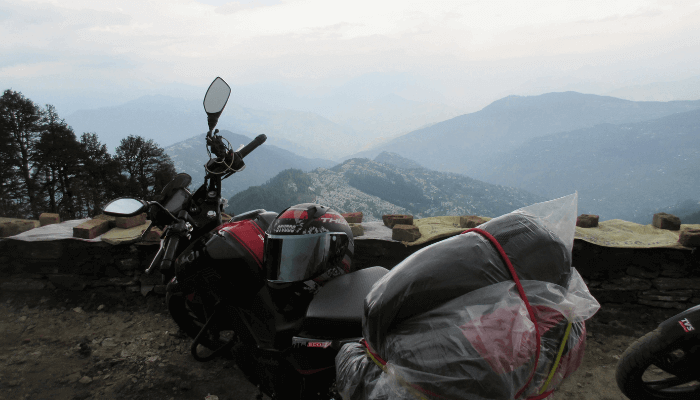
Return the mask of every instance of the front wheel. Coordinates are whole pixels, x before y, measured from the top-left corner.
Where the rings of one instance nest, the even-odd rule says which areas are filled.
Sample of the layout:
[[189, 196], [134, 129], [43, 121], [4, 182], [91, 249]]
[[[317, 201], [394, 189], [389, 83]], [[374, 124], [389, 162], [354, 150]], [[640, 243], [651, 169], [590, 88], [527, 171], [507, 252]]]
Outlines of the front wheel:
[[[179, 293], [166, 293], [166, 303], [171, 316], [180, 329], [188, 336], [193, 339], [198, 335], [207, 320], [206, 318], [207, 314], [204, 307], [201, 303], [196, 302], [193, 295], [186, 296]], [[220, 348], [230, 341], [236, 339], [233, 334], [233, 331], [225, 331], [218, 329], [209, 329], [205, 336], [201, 339], [200, 344], [209, 350], [214, 351]]]
[[700, 343], [697, 338], [675, 337], [663, 334], [661, 328], [657, 328], [636, 341], [622, 355], [616, 369], [616, 377], [617, 385], [623, 393], [632, 400], [654, 400], [661, 399], [678, 400], [695, 399], [700, 398]]

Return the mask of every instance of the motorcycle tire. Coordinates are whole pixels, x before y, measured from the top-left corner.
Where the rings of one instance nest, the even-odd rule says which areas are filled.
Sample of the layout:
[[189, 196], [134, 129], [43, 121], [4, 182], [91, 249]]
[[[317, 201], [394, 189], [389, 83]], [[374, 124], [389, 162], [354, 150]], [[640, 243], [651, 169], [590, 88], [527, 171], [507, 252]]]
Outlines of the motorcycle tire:
[[[690, 339], [664, 334], [661, 328], [657, 328], [636, 341], [623, 353], [616, 367], [616, 381], [620, 390], [631, 400], [687, 400], [700, 398], [700, 390], [697, 360], [700, 355], [700, 344], [695, 337]], [[669, 374], [673, 376], [654, 380], [646, 380], [644, 375], [647, 371], [647, 377], [651, 374]], [[649, 370], [650, 366], [655, 366], [661, 370]]]
[[[166, 304], [171, 316], [180, 329], [189, 337], [195, 339], [206, 322], [205, 313], [202, 305], [189, 301], [185, 296], [180, 294], [166, 293]], [[209, 350], [214, 351], [227, 343], [225, 341], [211, 335], [205, 335], [201, 340], [200, 344]]]

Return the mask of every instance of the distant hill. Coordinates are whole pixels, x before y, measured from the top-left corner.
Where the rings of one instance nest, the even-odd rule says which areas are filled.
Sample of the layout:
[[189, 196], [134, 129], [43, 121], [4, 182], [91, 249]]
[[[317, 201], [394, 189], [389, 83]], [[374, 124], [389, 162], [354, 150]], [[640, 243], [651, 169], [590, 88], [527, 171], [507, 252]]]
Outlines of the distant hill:
[[618, 218], [646, 224], [650, 223], [652, 214], [669, 204], [675, 204], [681, 199], [700, 199], [700, 174], [697, 169], [700, 164], [700, 110], [694, 110], [648, 121], [619, 125], [603, 124], [588, 128], [550, 135], [534, 139], [504, 155], [500, 160], [494, 160], [484, 174], [488, 181], [520, 188], [548, 197], [556, 197], [579, 190], [579, 213], [599, 214], [602, 219]]
[[611, 96], [636, 101], [662, 101], [685, 100], [695, 100], [700, 99], [700, 76], [696, 76], [690, 78], [678, 81], [662, 82], [655, 82], [650, 84], [630, 86], [617, 89], [605, 94]]
[[418, 217], [445, 215], [471, 215], [497, 216], [545, 199], [522, 190], [493, 185], [472, 179], [458, 174], [437, 172], [424, 169], [404, 169], [366, 159], [351, 159], [330, 169], [321, 168], [304, 174], [286, 171], [260, 187], [252, 187], [232, 197], [229, 201], [229, 210], [236, 213], [251, 209], [272, 207], [281, 204], [293, 205], [299, 203], [301, 199], [311, 199], [315, 202], [329, 206], [340, 212], [363, 211], [366, 220], [379, 220], [384, 213], [408, 213]]
[[381, 153], [376, 157], [375, 156], [374, 161], [381, 163], [388, 164], [401, 168], [405, 169], [409, 169], [424, 168], [423, 166], [416, 162], [412, 160], [402, 157], [398, 154], [385, 151]]
[[[281, 149], [266, 142], [251, 153], [244, 159], [246, 166], [245, 170], [235, 174], [223, 181], [222, 186], [222, 196], [227, 198], [238, 192], [246, 189], [251, 186], [261, 185], [284, 170], [294, 168], [307, 171], [321, 167], [329, 167], [336, 164], [330, 160], [304, 158], [288, 151]], [[203, 183], [204, 171], [203, 165], [209, 160], [205, 145], [206, 132], [196, 136], [165, 148], [166, 152], [174, 162], [177, 172], [186, 172], [192, 176], [192, 183], [189, 188], [197, 188]], [[231, 142], [233, 148], [237, 149], [239, 144], [248, 144], [253, 138], [223, 130], [218, 133]]]
[[[253, 136], [265, 134], [269, 137], [270, 143], [303, 156], [313, 158], [317, 157], [338, 160], [343, 156], [354, 153], [366, 146], [457, 115], [458, 111], [442, 104], [411, 101], [394, 94], [369, 99], [338, 93], [330, 97], [303, 100], [293, 96], [280, 103], [286, 107], [257, 109], [243, 105], [251, 103], [263, 107], [262, 103], [250, 97], [252, 88], [247, 88], [248, 94], [236, 92], [241, 87], [234, 87], [234, 92], [219, 121], [218, 128]], [[207, 128], [206, 119], [201, 100], [186, 99], [160, 95], [149, 95], [115, 106], [76, 111], [66, 116], [66, 121], [80, 134], [84, 132], [95, 132], [112, 153], [122, 139], [131, 134], [151, 139], [163, 147], [182, 141]]]
[[[81, 110], [69, 115], [65, 119], [78, 133], [87, 132], [96, 132], [102, 142], [106, 143], [111, 153], [119, 144], [121, 139], [131, 134], [154, 140], [160, 146], [165, 147], [190, 138], [198, 132], [206, 131], [207, 126], [206, 117], [201, 100], [187, 100], [166, 96], [156, 95], [143, 97], [118, 106]], [[218, 128], [239, 132], [254, 137], [263, 133], [270, 137], [271, 142], [310, 157], [335, 157], [352, 151], [348, 146], [355, 134], [351, 129], [340, 126], [321, 116], [311, 112], [288, 110], [254, 110], [229, 102], [219, 121]]]
[[619, 124], [643, 121], [700, 108], [700, 101], [654, 102], [636, 102], [610, 97], [570, 92], [544, 94], [537, 96], [510, 96], [494, 102], [480, 111], [460, 116], [408, 133], [367, 151], [357, 153], [347, 158], [362, 157], [372, 158], [383, 151], [394, 152], [434, 170], [459, 173], [486, 181], [486, 173], [490, 168], [488, 162], [534, 138], [556, 133], [591, 127], [602, 123]]

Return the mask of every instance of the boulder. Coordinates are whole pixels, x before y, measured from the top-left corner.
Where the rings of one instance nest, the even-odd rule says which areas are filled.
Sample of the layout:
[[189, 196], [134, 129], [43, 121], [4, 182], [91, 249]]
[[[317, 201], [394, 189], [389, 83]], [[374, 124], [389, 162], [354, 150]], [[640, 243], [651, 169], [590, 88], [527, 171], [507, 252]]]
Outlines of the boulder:
[[392, 239], [395, 240], [405, 242], [412, 242], [418, 239], [421, 235], [418, 227], [411, 225], [402, 224], [398, 224], [393, 226], [392, 231]]
[[700, 247], [700, 229], [695, 229], [687, 228], [682, 231], [679, 236], [679, 242], [682, 246], [689, 247]]
[[137, 215], [129, 217], [116, 217], [116, 227], [126, 229], [132, 228], [146, 223], [146, 213], [142, 213]]
[[657, 228], [661, 229], [672, 230], [679, 230], [681, 225], [681, 220], [677, 217], [671, 214], [663, 213], [657, 213], [653, 215], [652, 225]]
[[597, 227], [599, 223], [599, 216], [597, 215], [581, 214], [581, 215], [577, 217], [576, 226], [583, 228], [590, 228]]
[[109, 222], [108, 220], [100, 219], [92, 219], [82, 223], [78, 225], [73, 228], [73, 237], [77, 238], [86, 239], [93, 239], [101, 235], [106, 232], [110, 229]]
[[354, 238], [355, 237], [356, 237], [364, 235], [364, 228], [359, 224], [353, 223], [351, 223], [349, 224]]
[[354, 212], [350, 213], [345, 213], [341, 214], [349, 224], [358, 224], [362, 222], [363, 214], [362, 212]]
[[39, 218], [40, 226], [44, 226], [47, 225], [60, 223], [61, 221], [59, 214], [51, 213], [42, 213]]
[[472, 215], [467, 215], [465, 216], [460, 216], [460, 227], [463, 228], [468, 228], [466, 229], [474, 228], [488, 221], [478, 216]]
[[390, 214], [388, 215], [383, 215], [382, 218], [383, 222], [387, 227], [392, 228], [396, 225], [400, 224], [403, 225], [413, 225], [413, 215]]

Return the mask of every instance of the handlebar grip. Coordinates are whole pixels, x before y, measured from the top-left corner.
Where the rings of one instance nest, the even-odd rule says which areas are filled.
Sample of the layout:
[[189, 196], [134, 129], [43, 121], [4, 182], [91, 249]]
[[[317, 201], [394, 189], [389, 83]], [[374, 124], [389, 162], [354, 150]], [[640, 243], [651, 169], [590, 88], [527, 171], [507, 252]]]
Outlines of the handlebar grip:
[[239, 151], [238, 152], [241, 158], [242, 158], [246, 157], [249, 153], [256, 149], [257, 147], [265, 142], [267, 138], [265, 134], [261, 134], [254, 139], [247, 145]]
[[166, 270], [171, 268], [173, 260], [175, 257], [175, 253], [177, 249], [179, 242], [180, 238], [174, 235], [169, 237], [166, 245], [165, 254], [161, 263], [160, 270]]

